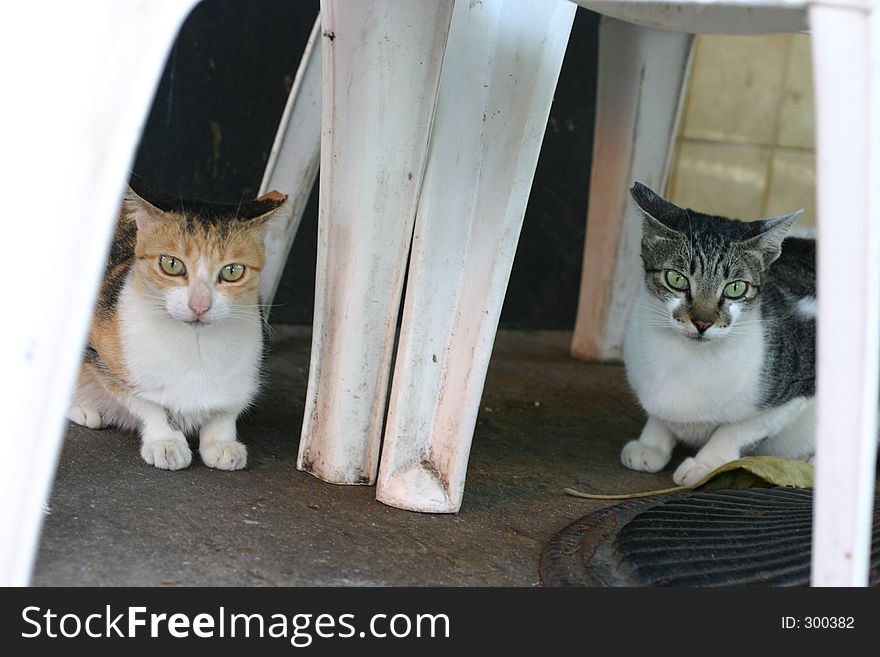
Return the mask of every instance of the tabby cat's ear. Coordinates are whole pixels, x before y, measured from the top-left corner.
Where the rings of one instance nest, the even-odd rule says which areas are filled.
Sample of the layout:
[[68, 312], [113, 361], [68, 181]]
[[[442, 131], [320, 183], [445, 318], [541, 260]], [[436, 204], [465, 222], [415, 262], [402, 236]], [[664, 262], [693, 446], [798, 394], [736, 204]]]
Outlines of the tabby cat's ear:
[[636, 181], [630, 191], [632, 196], [642, 213], [643, 219], [643, 246], [647, 246], [662, 240], [676, 240], [681, 238], [681, 234], [667, 225], [664, 220], [676, 213], [681, 211], [678, 207], [664, 199], [643, 184]]
[[803, 212], [802, 209], [791, 213], [754, 222], [758, 226], [759, 234], [740, 243], [743, 250], [755, 252], [762, 259], [766, 268], [780, 256], [783, 241], [788, 234], [794, 223]]
[[144, 230], [148, 226], [160, 221], [166, 215], [163, 211], [152, 204], [141, 196], [129, 185], [124, 195], [123, 204], [124, 214], [126, 217], [135, 221], [139, 232]]

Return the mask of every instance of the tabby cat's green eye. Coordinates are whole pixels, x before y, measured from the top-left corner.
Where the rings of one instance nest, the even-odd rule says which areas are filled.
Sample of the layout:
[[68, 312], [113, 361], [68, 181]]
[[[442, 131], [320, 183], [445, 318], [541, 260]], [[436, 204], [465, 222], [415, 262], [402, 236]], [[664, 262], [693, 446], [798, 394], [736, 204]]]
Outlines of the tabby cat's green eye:
[[730, 299], [738, 299], [744, 296], [748, 289], [748, 283], [742, 280], [738, 280], [727, 284], [724, 288], [723, 293], [724, 296]]
[[223, 267], [220, 272], [220, 278], [225, 281], [232, 282], [239, 280], [243, 275], [246, 267], [242, 264], [234, 263], [233, 264], [229, 264]]
[[672, 288], [679, 291], [685, 291], [689, 289], [689, 283], [687, 278], [679, 272], [674, 270], [666, 270], [665, 277], [666, 283]]
[[186, 269], [182, 261], [174, 257], [170, 256], [162, 255], [159, 259], [160, 266], [165, 273], [172, 276], [179, 276], [186, 273]]

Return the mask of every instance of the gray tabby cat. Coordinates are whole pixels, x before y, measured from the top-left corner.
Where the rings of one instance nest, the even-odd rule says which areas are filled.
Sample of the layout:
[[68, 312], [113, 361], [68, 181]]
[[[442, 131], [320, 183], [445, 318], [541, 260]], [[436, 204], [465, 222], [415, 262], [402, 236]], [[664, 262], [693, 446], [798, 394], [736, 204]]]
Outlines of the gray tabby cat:
[[766, 454], [805, 459], [813, 454], [815, 427], [815, 334], [816, 330], [815, 241], [785, 237], [801, 211], [769, 219], [741, 222], [677, 207], [637, 182], [630, 191], [643, 214], [642, 256], [645, 280], [636, 297], [624, 342], [624, 358], [628, 379], [649, 418], [638, 440], [629, 442], [621, 452], [622, 463], [631, 469], [656, 472], [666, 467], [677, 440], [699, 449], [694, 457], [686, 458], [672, 475], [678, 485], [692, 485], [719, 466], [748, 454]]

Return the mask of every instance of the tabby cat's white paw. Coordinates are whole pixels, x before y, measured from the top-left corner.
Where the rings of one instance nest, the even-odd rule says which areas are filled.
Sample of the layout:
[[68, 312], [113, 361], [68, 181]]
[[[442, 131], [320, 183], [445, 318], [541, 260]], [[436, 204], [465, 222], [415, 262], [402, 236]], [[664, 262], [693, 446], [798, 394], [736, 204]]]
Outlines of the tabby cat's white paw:
[[246, 447], [242, 442], [227, 442], [217, 443], [201, 446], [199, 451], [203, 462], [207, 467], [224, 470], [239, 470], [245, 468], [247, 461], [247, 452]]
[[104, 418], [97, 408], [89, 406], [77, 405], [69, 409], [68, 414], [68, 419], [79, 425], [94, 429], [104, 428], [106, 425]]
[[149, 464], [161, 469], [176, 470], [184, 468], [190, 465], [192, 458], [192, 453], [184, 439], [161, 439], [143, 443], [141, 449], [141, 457]]
[[635, 470], [654, 473], [658, 472], [664, 468], [670, 459], [670, 454], [656, 447], [645, 445], [636, 440], [633, 440], [626, 444], [621, 453], [621, 461], [624, 466], [630, 469]]
[[676, 484], [682, 486], [693, 486], [701, 480], [714, 469], [698, 461], [692, 457], [688, 457], [678, 467], [673, 475], [673, 479]]

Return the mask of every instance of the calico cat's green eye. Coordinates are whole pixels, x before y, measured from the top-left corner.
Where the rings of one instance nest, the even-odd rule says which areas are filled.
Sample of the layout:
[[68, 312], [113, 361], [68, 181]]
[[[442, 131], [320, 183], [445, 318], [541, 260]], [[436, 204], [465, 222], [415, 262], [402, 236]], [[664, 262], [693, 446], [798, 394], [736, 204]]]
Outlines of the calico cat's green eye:
[[179, 276], [186, 273], [186, 269], [182, 261], [174, 257], [170, 256], [162, 255], [159, 259], [160, 266], [165, 273], [172, 276]]
[[687, 278], [679, 272], [674, 270], [666, 270], [665, 277], [666, 283], [672, 288], [679, 291], [685, 291], [689, 289], [689, 283]]
[[723, 295], [729, 299], [738, 299], [744, 296], [748, 289], [748, 283], [742, 280], [738, 280], [727, 284], [723, 291]]
[[232, 282], [239, 280], [244, 273], [246, 267], [242, 264], [234, 263], [233, 264], [229, 264], [223, 267], [220, 272], [220, 277], [223, 281]]

